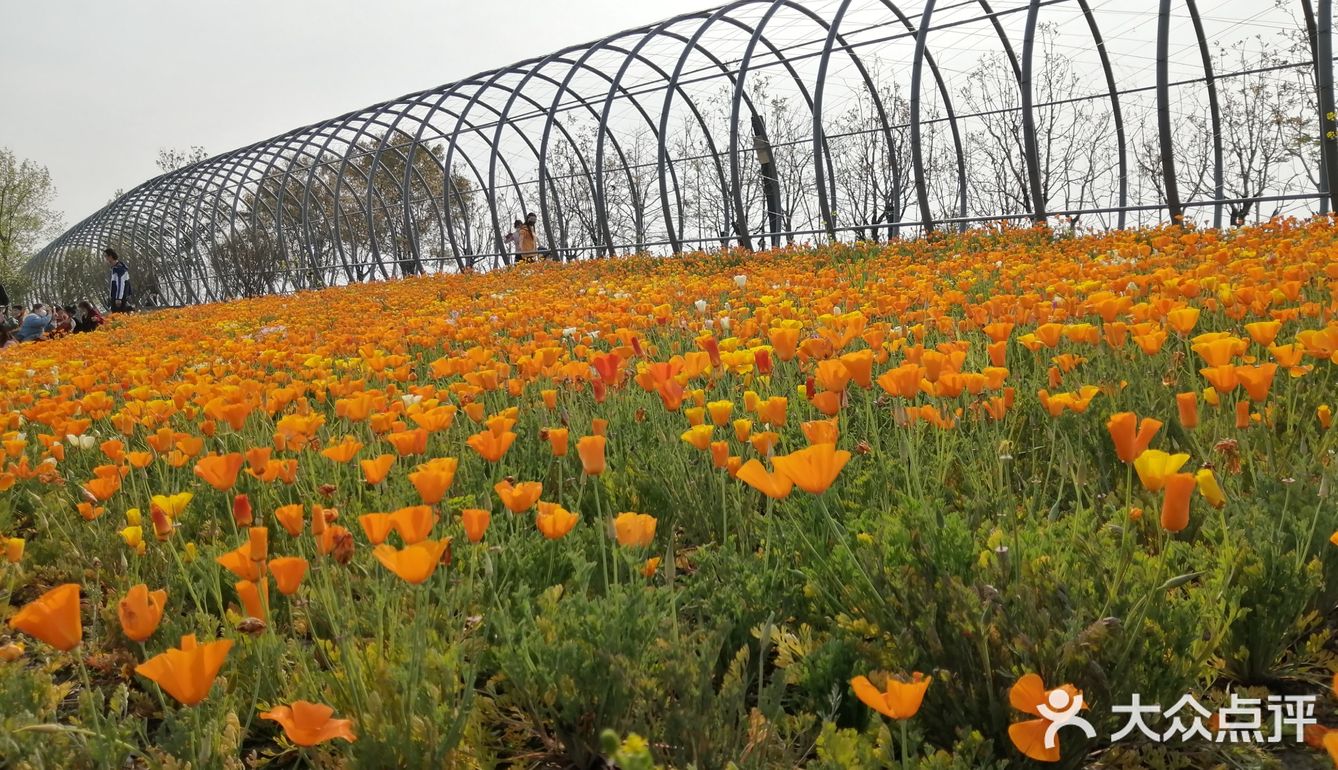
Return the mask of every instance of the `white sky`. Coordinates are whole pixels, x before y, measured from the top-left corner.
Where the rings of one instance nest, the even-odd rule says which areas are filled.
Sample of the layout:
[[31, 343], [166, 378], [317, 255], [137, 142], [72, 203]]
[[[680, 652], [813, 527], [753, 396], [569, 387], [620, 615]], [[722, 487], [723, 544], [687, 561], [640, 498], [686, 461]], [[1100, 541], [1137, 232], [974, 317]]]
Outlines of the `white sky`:
[[[58, 190], [57, 206], [69, 227], [104, 205], [117, 188], [128, 190], [158, 173], [155, 163], [159, 149], [202, 145], [213, 155], [333, 116], [563, 47], [715, 4], [713, 0], [245, 0], [208, 4], [187, 0], [0, 0], [0, 145], [48, 167]], [[1151, 79], [1156, 0], [1093, 0], [1124, 85]], [[1289, 25], [1270, 0], [1220, 0], [1201, 5], [1211, 33], [1270, 33]], [[949, 72], [972, 64], [971, 40], [963, 40], [939, 63]], [[1192, 51], [1192, 39], [1178, 3], [1176, 51]], [[1177, 55], [1176, 66], [1192, 65], [1185, 75], [1196, 76], [1196, 56]], [[988, 26], [969, 30], [992, 47]], [[1047, 9], [1047, 18], [1074, 11], [1061, 4]], [[994, 0], [995, 8], [1012, 7], [1024, 0]], [[1072, 45], [1091, 48], [1079, 32]], [[1007, 22], [1015, 27], [1023, 17], [1015, 13]]]
[[69, 227], [101, 207], [119, 187], [127, 190], [159, 173], [155, 165], [159, 148], [201, 145], [214, 155], [316, 121], [562, 47], [714, 4], [711, 0], [243, 0], [205, 4], [190, 0], [0, 0], [0, 145], [48, 167], [58, 191], [57, 205]]

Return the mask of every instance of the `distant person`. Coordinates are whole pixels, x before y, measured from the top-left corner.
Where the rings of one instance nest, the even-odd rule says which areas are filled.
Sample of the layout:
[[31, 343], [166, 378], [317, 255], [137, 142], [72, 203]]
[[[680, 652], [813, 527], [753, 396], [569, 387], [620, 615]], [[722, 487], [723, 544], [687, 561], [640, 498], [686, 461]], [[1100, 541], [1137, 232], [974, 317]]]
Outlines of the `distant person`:
[[0, 307], [7, 307], [9, 304], [9, 298], [3, 284], [0, 284]]
[[526, 218], [519, 231], [519, 245], [517, 253], [517, 262], [534, 262], [538, 255], [538, 249], [536, 232], [537, 216], [531, 212], [526, 214]]
[[57, 305], [53, 309], [52, 317], [51, 332], [54, 336], [63, 336], [72, 333], [74, 328], [74, 321], [70, 309]]
[[33, 305], [31, 312], [25, 316], [15, 336], [21, 342], [35, 341], [42, 339], [52, 325], [52, 320], [49, 313], [41, 302]]
[[0, 327], [4, 328], [11, 333], [15, 332], [19, 327], [25, 314], [25, 308], [21, 305], [12, 305], [4, 308], [3, 318], [0, 322]]
[[18, 341], [14, 336], [12, 332], [7, 328], [0, 326], [0, 349], [16, 346], [20, 343]]
[[108, 311], [112, 313], [127, 312], [131, 310], [129, 302], [131, 291], [129, 269], [112, 248], [105, 248], [104, 254], [110, 269], [110, 293]]
[[85, 299], [78, 303], [74, 316], [74, 333], [83, 333], [95, 331], [105, 320], [95, 307]]
[[509, 253], [518, 258], [520, 253], [520, 236], [525, 224], [520, 218], [513, 221], [513, 229], [504, 236], [503, 240], [504, 246], [508, 249]]

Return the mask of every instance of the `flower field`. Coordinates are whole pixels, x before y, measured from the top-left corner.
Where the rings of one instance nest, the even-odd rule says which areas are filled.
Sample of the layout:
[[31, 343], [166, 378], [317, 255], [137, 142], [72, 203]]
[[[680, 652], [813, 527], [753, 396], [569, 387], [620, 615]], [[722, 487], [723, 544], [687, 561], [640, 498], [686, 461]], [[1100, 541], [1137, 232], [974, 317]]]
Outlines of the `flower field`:
[[[1170, 228], [1061, 238], [1042, 230], [986, 230], [925, 241], [527, 266], [478, 275], [433, 276], [117, 318], [107, 331], [0, 351], [0, 706], [0, 767], [354, 767], [727, 768], [1326, 767], [1338, 758], [1338, 613], [1338, 429], [1338, 225], [1283, 222], [1225, 233]], [[1094, 737], [1070, 725], [1047, 747], [1048, 712], [1081, 694]], [[1258, 740], [1229, 740], [1226, 706], [1267, 705]], [[1160, 704], [1131, 734], [1117, 704]], [[1282, 703], [1312, 703], [1314, 716], [1283, 719]], [[1204, 710], [1166, 713], [1187, 694]]]

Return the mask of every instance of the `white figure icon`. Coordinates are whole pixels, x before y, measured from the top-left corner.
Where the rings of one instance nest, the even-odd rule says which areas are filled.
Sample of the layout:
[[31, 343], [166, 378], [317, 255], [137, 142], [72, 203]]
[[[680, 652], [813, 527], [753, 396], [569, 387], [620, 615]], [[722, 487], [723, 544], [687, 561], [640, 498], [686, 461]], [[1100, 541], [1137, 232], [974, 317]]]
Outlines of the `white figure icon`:
[[1070, 696], [1066, 690], [1058, 688], [1047, 693], [1047, 703], [1038, 704], [1037, 709], [1039, 714], [1050, 722], [1044, 734], [1044, 746], [1048, 749], [1055, 748], [1057, 733], [1060, 728], [1071, 725], [1082, 730], [1088, 739], [1096, 737], [1096, 730], [1088, 721], [1078, 715], [1083, 705], [1083, 695]]

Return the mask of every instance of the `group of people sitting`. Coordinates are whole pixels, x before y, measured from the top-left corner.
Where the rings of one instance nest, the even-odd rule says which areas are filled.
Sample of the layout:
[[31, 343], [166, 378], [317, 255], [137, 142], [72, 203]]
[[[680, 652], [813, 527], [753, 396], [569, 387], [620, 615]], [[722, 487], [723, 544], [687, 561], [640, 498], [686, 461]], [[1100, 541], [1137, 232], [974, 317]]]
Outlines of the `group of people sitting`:
[[105, 320], [101, 312], [90, 302], [84, 300], [75, 305], [65, 306], [36, 303], [30, 309], [20, 305], [5, 306], [0, 321], [0, 349], [22, 343], [56, 338], [70, 334], [95, 331]]

